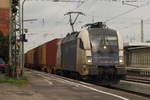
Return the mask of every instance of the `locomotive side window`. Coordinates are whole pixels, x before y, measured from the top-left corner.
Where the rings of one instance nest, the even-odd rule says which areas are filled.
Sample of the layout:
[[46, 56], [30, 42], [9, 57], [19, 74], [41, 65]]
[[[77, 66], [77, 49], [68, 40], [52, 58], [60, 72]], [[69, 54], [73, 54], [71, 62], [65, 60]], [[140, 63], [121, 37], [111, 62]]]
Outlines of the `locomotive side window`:
[[84, 49], [84, 46], [82, 40], [80, 38], [80, 48], [83, 49]]

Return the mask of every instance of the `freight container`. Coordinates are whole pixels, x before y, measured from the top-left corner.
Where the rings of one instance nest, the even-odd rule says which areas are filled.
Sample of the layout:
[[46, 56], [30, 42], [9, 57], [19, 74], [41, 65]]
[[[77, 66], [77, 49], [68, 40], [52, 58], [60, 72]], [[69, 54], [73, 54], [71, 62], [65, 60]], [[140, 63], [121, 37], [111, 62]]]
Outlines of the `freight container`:
[[57, 61], [56, 60], [58, 46], [58, 42], [62, 39], [57, 38], [59, 39], [55, 39], [44, 44], [26, 53], [26, 65], [31, 66], [32, 66], [32, 68], [48, 72], [52, 72], [53, 71]]
[[46, 71], [47, 67], [46, 62], [46, 45], [45, 44], [38, 47], [40, 49], [38, 50], [39, 58], [38, 57], [39, 60], [39, 66], [42, 71]]
[[38, 61], [38, 65], [40, 68], [41, 70], [42, 65], [41, 67], [42, 57], [42, 46], [40, 46], [36, 49], [38, 49], [37, 51], [38, 53], [38, 57], [37, 55], [38, 59], [37, 57]]
[[47, 43], [46, 44], [46, 64], [48, 65], [49, 69], [49, 70], [51, 73], [56, 65], [56, 59], [58, 46], [58, 42], [62, 39], [55, 39]]
[[34, 49], [29, 51], [25, 54], [25, 63], [26, 67], [32, 68], [34, 63], [33, 61]]
[[31, 51], [28, 51], [25, 55], [25, 63], [26, 67], [29, 67], [29, 55]]
[[56, 64], [54, 70], [54, 71], [58, 69], [61, 69], [61, 45], [60, 45], [62, 41], [61, 42], [62, 38], [58, 43], [57, 53], [56, 60]]
[[40, 70], [40, 64], [39, 66], [40, 62], [39, 56], [40, 57], [39, 51], [39, 47], [35, 48], [34, 51], [33, 60], [34, 64], [33, 68], [39, 70]]

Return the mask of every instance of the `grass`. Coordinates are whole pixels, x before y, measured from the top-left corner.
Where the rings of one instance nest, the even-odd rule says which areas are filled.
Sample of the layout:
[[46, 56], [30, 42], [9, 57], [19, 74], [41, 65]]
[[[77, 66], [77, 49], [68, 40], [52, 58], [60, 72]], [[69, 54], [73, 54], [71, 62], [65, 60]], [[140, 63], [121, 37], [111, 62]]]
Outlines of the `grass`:
[[14, 85], [18, 87], [23, 87], [27, 86], [29, 81], [28, 82], [27, 78], [19, 79], [19, 80], [15, 78], [8, 77], [4, 76], [5, 77], [0, 77], [0, 83], [9, 83]]

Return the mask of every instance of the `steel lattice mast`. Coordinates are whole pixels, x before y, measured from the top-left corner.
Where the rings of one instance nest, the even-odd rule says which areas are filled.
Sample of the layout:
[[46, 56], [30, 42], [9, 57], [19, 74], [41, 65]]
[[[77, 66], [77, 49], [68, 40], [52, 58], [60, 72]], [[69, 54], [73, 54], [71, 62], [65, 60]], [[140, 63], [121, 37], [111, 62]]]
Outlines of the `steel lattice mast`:
[[23, 73], [23, 51], [22, 53], [23, 48], [22, 44], [23, 44], [22, 40], [21, 23], [20, 8], [20, 0], [10, 0], [10, 7], [11, 5], [10, 10], [10, 29], [9, 44], [9, 62], [10, 74], [11, 76], [19, 78], [22, 77]]

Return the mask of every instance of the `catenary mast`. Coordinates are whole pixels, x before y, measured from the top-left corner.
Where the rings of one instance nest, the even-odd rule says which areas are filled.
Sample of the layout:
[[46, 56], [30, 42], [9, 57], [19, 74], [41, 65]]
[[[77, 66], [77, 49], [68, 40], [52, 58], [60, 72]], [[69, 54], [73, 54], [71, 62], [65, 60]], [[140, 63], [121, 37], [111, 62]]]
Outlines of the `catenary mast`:
[[23, 35], [20, 33], [22, 33], [21, 30], [21, 23], [20, 8], [20, 0], [10, 0], [10, 29], [9, 44], [9, 75], [11, 75], [13, 77], [17, 77], [17, 79], [21, 78], [23, 75], [23, 61], [22, 63], [23, 55], [22, 57], [23, 53], [22, 51], [23, 45], [22, 47], [23, 41], [22, 43], [23, 39]]

